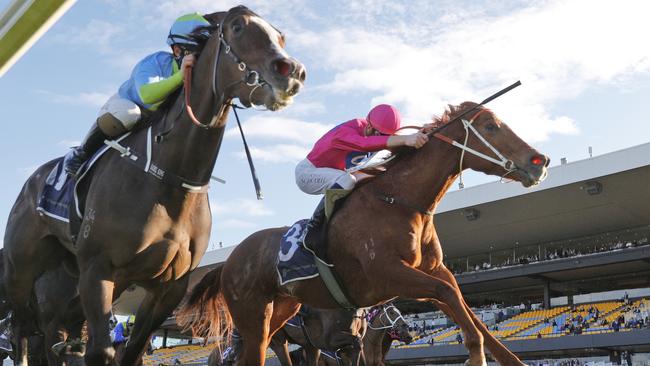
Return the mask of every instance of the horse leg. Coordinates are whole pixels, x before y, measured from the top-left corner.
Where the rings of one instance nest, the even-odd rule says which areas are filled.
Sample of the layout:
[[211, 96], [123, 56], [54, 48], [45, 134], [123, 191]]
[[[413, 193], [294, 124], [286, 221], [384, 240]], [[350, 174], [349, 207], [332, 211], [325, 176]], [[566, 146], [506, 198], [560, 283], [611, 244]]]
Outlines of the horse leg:
[[277, 331], [281, 329], [286, 323], [290, 319], [297, 314], [300, 308], [300, 304], [295, 299], [287, 297], [277, 297], [273, 303], [273, 313], [271, 317], [269, 328], [269, 341]]
[[19, 282], [18, 277], [11, 276], [5, 277], [5, 281], [7, 293], [12, 303], [13, 312], [11, 325], [13, 330], [14, 354], [14, 361], [17, 366], [28, 366], [29, 340], [29, 336], [33, 327], [28, 326], [33, 318], [34, 320], [35, 315], [29, 305], [33, 282], [33, 277], [29, 276], [28, 278], [23, 277]]
[[236, 362], [236, 366], [264, 366], [266, 350], [268, 346], [270, 330], [270, 322], [273, 312], [273, 301], [268, 302], [263, 297], [249, 297], [236, 300], [228, 298], [228, 293], [224, 292], [232, 318], [243, 340], [243, 351], [240, 358]]
[[277, 332], [276, 336], [272, 337], [271, 341], [269, 344], [270, 347], [276, 355], [279, 361], [282, 366], [293, 366], [290, 356], [288, 348], [288, 342], [285, 337], [278, 337], [281, 332]]
[[[12, 321], [13, 337], [13, 341], [15, 345], [14, 356], [15, 365], [28, 366], [29, 341], [28, 338], [36, 329], [36, 315], [30, 304], [35, 280], [43, 270], [39, 262], [31, 263], [33, 260], [26, 262], [23, 259], [28, 257], [34, 253], [24, 253], [24, 249], [34, 244], [25, 240], [17, 240], [17, 246], [16, 253], [12, 253], [12, 248], [5, 249], [4, 258], [4, 276], [3, 280], [5, 285], [6, 295], [10, 303], [13, 310]], [[5, 237], [5, 246], [8, 246], [7, 240]]]
[[152, 332], [160, 326], [175, 309], [186, 292], [189, 278], [189, 275], [186, 275], [175, 281], [168, 282], [153, 290], [148, 291], [137, 312], [134, 326], [128, 341], [124, 352], [124, 356], [120, 361], [120, 365], [132, 366], [139, 365], [150, 341]]
[[80, 261], [79, 291], [81, 303], [87, 320], [89, 337], [86, 351], [85, 360], [88, 365], [107, 365], [111, 364], [114, 358], [115, 352], [111, 344], [109, 332], [109, 320], [111, 312], [114, 284], [111, 280], [111, 265], [108, 258], [99, 258], [95, 257], [87, 262]]
[[[509, 350], [497, 339], [494, 336], [485, 325], [473, 312], [462, 297], [461, 298], [464, 306], [471, 317], [474, 323], [482, 334], [484, 338], [485, 345], [490, 351], [492, 355], [500, 365], [517, 366], [525, 366], [525, 364], [520, 361], [518, 357]], [[460, 294], [460, 290], [455, 278], [451, 272], [446, 267], [442, 266], [437, 270], [430, 274], [450, 283]], [[446, 313], [451, 311], [446, 304], [438, 304], [441, 306], [441, 310]], [[447, 311], [443, 310], [443, 307], [447, 307]]]
[[397, 266], [393, 268], [387, 268], [382, 276], [388, 279], [386, 287], [388, 293], [407, 298], [430, 298], [448, 304], [450, 310], [454, 315], [453, 317], [461, 329], [465, 337], [465, 345], [469, 352], [469, 358], [465, 365], [478, 366], [486, 365], [486, 361], [483, 349], [483, 337], [474, 323], [467, 310], [461, 297], [460, 292], [449, 283], [443, 280], [431, 276], [417, 269], [405, 266]]
[[303, 345], [303, 347], [305, 353], [305, 362], [307, 366], [317, 366], [321, 353], [320, 349], [317, 348], [309, 344]]

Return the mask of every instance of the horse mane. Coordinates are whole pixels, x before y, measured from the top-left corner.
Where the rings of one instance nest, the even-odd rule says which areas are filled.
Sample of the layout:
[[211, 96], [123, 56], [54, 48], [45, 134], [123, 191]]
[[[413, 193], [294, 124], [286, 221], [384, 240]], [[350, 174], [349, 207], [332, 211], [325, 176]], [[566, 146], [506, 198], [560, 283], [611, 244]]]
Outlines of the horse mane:
[[[465, 101], [459, 105], [454, 105], [448, 104], [443, 113], [439, 116], [434, 114], [431, 122], [434, 128], [429, 134], [431, 142], [433, 134], [442, 130], [452, 121], [455, 115], [471, 108], [475, 108], [478, 104], [474, 102]], [[392, 167], [396, 165], [401, 161], [411, 156], [419, 150], [412, 147], [405, 146], [401, 146], [396, 148], [391, 149], [391, 153], [397, 157], [384, 165], [387, 171]]]

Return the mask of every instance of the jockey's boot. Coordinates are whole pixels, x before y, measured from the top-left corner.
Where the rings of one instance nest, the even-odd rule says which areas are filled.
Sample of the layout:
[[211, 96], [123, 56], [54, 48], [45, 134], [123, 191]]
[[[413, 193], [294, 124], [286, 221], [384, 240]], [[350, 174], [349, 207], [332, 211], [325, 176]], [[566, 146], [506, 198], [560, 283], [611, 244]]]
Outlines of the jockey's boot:
[[103, 144], [105, 140], [110, 138], [104, 134], [95, 122], [93, 126], [84, 139], [80, 146], [72, 148], [65, 156], [63, 161], [63, 165], [66, 173], [75, 178], [81, 167]]
[[315, 251], [318, 246], [320, 239], [321, 241], [322, 231], [326, 219], [325, 210], [325, 196], [320, 200], [320, 201], [306, 226], [306, 232], [304, 238], [304, 244], [309, 248]]

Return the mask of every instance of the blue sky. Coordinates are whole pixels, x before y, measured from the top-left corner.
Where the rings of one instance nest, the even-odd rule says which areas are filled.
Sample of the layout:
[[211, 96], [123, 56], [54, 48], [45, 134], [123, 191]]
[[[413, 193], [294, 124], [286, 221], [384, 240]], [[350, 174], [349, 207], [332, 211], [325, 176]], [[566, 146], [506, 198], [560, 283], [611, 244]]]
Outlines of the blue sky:
[[[293, 168], [306, 154], [315, 140], [332, 126], [352, 118], [365, 116], [370, 107], [380, 102], [393, 103], [401, 110], [406, 124], [422, 123], [443, 111], [447, 103], [457, 104], [466, 100], [478, 101], [519, 79], [524, 85], [490, 104], [491, 108], [526, 140], [551, 157], [554, 166], [564, 157], [572, 161], [586, 158], [589, 145], [597, 155], [650, 141], [650, 124], [646, 107], [650, 94], [650, 24], [645, 18], [650, 10], [650, 3], [639, 1], [348, 1], [252, 1], [245, 4], [287, 34], [287, 51], [307, 65], [308, 75], [305, 87], [292, 106], [281, 112], [246, 111], [241, 114], [265, 195], [264, 201], [256, 201], [241, 143], [232, 117], [214, 174], [226, 180], [227, 184], [213, 184], [210, 191], [214, 220], [211, 244], [233, 245], [260, 228], [287, 225], [310, 215], [319, 197], [305, 195], [295, 186]], [[0, 137], [0, 164], [3, 178], [0, 193], [0, 235], [4, 234], [7, 215], [25, 179], [41, 163], [63, 154], [83, 137], [103, 103], [129, 75], [131, 67], [146, 54], [166, 48], [165, 38], [173, 18], [190, 11], [209, 12], [225, 10], [239, 3], [231, 1], [197, 0], [184, 1], [106, 0], [79, 0], [0, 80], [0, 102], [3, 122]], [[476, 174], [465, 177], [466, 186], [496, 180]], [[1, 0], [0, 7], [5, 8], [9, 1]]]

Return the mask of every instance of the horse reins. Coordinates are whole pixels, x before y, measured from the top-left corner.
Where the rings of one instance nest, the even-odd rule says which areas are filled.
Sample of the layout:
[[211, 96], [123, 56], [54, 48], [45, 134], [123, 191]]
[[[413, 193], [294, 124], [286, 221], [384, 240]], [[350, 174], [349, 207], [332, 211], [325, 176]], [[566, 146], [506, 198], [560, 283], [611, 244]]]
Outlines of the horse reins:
[[[475, 106], [463, 112], [459, 115], [451, 119], [442, 126], [436, 128], [427, 133], [427, 137], [434, 137], [438, 139], [461, 149], [461, 156], [459, 164], [459, 186], [462, 190], [464, 186], [462, 180], [462, 166], [465, 152], [467, 152], [503, 167], [506, 172], [502, 177], [503, 178], [518, 169], [516, 165], [513, 161], [506, 158], [476, 130], [472, 123], [484, 112], [489, 109], [481, 109], [471, 117], [469, 121], [461, 118], [471, 112], [475, 111], [487, 103], [517, 87], [522, 83], [518, 81], [490, 96]], [[462, 144], [440, 133], [444, 129], [457, 120], [461, 121], [466, 132], [464, 142]], [[433, 216], [433, 212], [399, 200], [393, 196], [386, 194], [378, 194], [379, 199], [389, 204], [398, 204], [416, 211], [427, 216]], [[467, 146], [470, 130], [474, 133], [481, 142], [497, 155], [498, 159], [493, 158]], [[406, 126], [400, 129], [418, 128], [414, 126]]]
[[[217, 80], [219, 63], [222, 46], [225, 54], [231, 57], [232, 61], [237, 65], [238, 70], [244, 73], [242, 79], [234, 83], [242, 82], [253, 88], [249, 94], [249, 101], [253, 106], [252, 99], [252, 95], [256, 89], [268, 84], [262, 77], [260, 73], [247, 65], [234, 51], [230, 45], [225, 39], [223, 31], [223, 24], [228, 16], [226, 13], [223, 22], [219, 23], [217, 30], [219, 39], [213, 68], [212, 87], [213, 96], [217, 96]], [[190, 104], [191, 76], [192, 70], [191, 66], [182, 71], [185, 73], [184, 83], [186, 110], [192, 122], [199, 127], [207, 129], [211, 127], [211, 124], [204, 124], [199, 121], [194, 114]], [[281, 32], [271, 25], [271, 27], [281, 34]]]
[[[242, 82], [249, 86], [253, 87], [249, 95], [249, 101], [253, 106], [252, 99], [252, 94], [258, 88], [268, 84], [261, 76], [259, 72], [251, 68], [236, 55], [229, 43], [225, 40], [223, 30], [223, 24], [228, 16], [228, 12], [224, 17], [224, 21], [219, 23], [217, 30], [219, 39], [214, 64], [212, 68], [212, 92], [214, 97], [218, 96], [217, 87], [218, 68], [222, 45], [226, 55], [230, 56], [237, 67], [244, 74], [241, 80], [235, 82], [229, 86]], [[192, 66], [188, 66], [183, 70], [184, 74], [185, 109], [192, 123], [198, 127], [205, 129], [213, 128], [213, 124], [218, 122], [217, 117], [207, 124], [200, 122], [193, 112], [190, 101], [192, 78]], [[236, 109], [244, 109], [234, 104], [225, 102], [225, 97], [222, 95], [219, 97], [225, 105], [229, 105], [233, 108], [244, 146], [258, 200], [264, 199], [261, 191], [261, 187], [244, 134]], [[276, 27], [272, 27], [279, 32]]]

